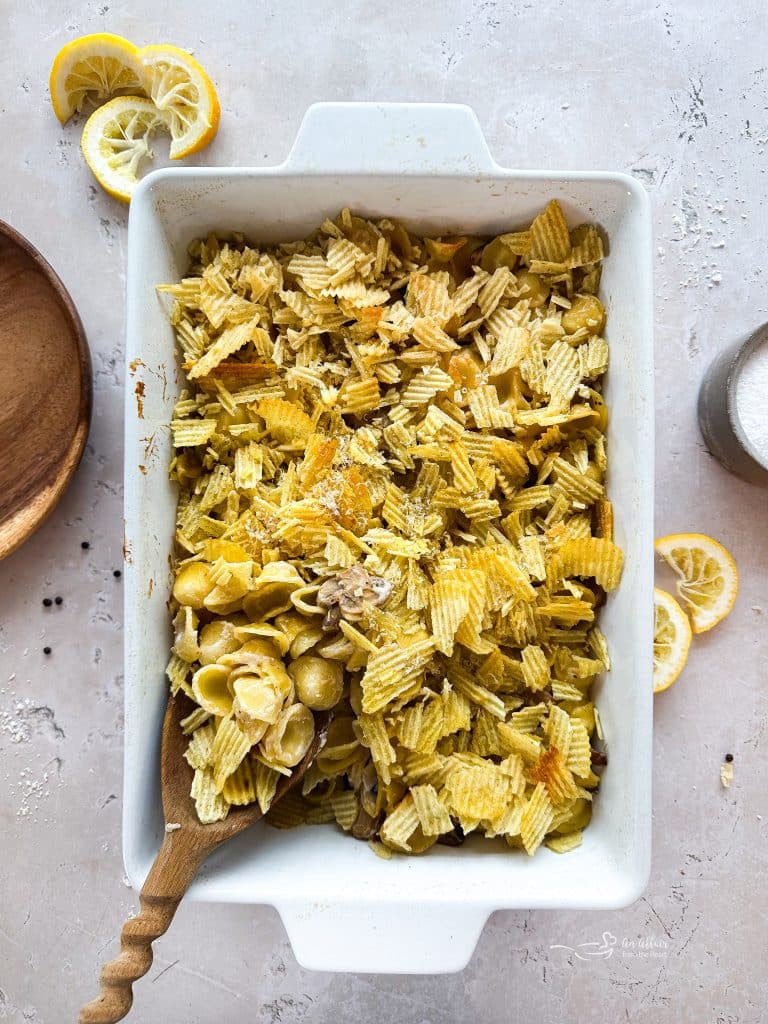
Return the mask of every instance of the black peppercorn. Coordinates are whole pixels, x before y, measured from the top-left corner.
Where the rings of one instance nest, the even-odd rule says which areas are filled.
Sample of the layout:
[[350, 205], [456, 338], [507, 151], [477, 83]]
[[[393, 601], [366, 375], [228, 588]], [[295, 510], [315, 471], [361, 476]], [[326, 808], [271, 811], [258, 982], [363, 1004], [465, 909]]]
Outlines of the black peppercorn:
[[725, 756], [725, 760], [728, 764], [729, 763], [733, 762], [734, 758], [733, 754], [729, 753], [728, 752]]
[[45, 598], [44, 598], [42, 602], [45, 607], [51, 607], [52, 603], [53, 603], [51, 599], [47, 597]]
[[60, 595], [55, 598], [55, 604], [58, 606], [62, 605], [63, 601], [63, 599]]
[[117, 569], [113, 571], [113, 574], [114, 578], [118, 579], [122, 576], [121, 570]]
[[43, 649], [43, 653], [46, 655], [50, 655], [52, 652], [52, 650], [50, 646], [45, 646]]
[[85, 550], [89, 549], [90, 545], [88, 541], [84, 541], [82, 542], [81, 543], [81, 547], [84, 551]]

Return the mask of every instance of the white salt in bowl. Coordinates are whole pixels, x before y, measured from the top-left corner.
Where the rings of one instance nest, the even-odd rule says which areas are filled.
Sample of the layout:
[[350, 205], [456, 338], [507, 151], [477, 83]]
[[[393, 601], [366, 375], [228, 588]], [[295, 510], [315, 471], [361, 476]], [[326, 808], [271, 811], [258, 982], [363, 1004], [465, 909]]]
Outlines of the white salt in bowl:
[[702, 382], [699, 394], [698, 411], [700, 427], [708, 449], [729, 471], [750, 482], [768, 486], [768, 324], [764, 324], [721, 353], [710, 366]]

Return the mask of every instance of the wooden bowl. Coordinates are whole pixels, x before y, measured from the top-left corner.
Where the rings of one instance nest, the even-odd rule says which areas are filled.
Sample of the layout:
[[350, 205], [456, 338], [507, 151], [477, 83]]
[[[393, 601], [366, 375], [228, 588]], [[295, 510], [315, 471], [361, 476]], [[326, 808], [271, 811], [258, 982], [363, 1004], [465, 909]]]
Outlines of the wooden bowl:
[[61, 280], [34, 246], [4, 222], [0, 221], [0, 453], [0, 559], [9, 555], [37, 529], [57, 504], [73, 475], [83, 453], [90, 423], [92, 396], [90, 355], [81, 320]]

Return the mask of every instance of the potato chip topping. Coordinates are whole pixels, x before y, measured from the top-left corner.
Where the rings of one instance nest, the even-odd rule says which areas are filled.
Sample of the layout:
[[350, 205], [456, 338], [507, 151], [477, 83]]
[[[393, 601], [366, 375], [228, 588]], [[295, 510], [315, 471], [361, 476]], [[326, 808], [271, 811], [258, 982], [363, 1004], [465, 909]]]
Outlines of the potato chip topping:
[[173, 409], [171, 477], [179, 486], [172, 613], [175, 637], [168, 673], [173, 691], [183, 690], [199, 707], [183, 722], [195, 776], [192, 792], [201, 822], [220, 820], [232, 806], [256, 801], [268, 812], [280, 775], [289, 775], [313, 740], [312, 710], [336, 706], [327, 741], [297, 792], [291, 792], [266, 816], [276, 827], [329, 822], [381, 849], [420, 854], [441, 841], [455, 846], [473, 832], [533, 854], [543, 842], [556, 853], [579, 846], [604, 758], [592, 749], [598, 716], [588, 694], [596, 675], [610, 668], [606, 641], [595, 622], [599, 606], [620, 581], [623, 562], [605, 484], [607, 411], [601, 393], [609, 358], [598, 288], [604, 244], [593, 224], [569, 229], [555, 200], [527, 228], [488, 239], [469, 237], [423, 238], [390, 219], [368, 221], [345, 210], [302, 241], [256, 248], [239, 236], [193, 242], [189, 272], [181, 282], [164, 285], [188, 383]]

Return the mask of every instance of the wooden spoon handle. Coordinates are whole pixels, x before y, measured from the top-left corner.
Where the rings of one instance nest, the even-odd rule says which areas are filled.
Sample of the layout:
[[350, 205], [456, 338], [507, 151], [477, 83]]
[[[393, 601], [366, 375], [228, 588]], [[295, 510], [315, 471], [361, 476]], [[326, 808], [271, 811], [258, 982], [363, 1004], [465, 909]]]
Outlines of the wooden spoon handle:
[[183, 835], [183, 830], [167, 834], [140, 894], [141, 913], [126, 922], [121, 932], [121, 950], [118, 956], [104, 965], [100, 978], [101, 990], [99, 996], [81, 1008], [78, 1024], [113, 1024], [127, 1016], [133, 1001], [132, 983], [148, 972], [153, 962], [152, 943], [168, 929], [179, 904], [195, 875], [200, 864], [210, 850], [207, 846], [203, 848]]

